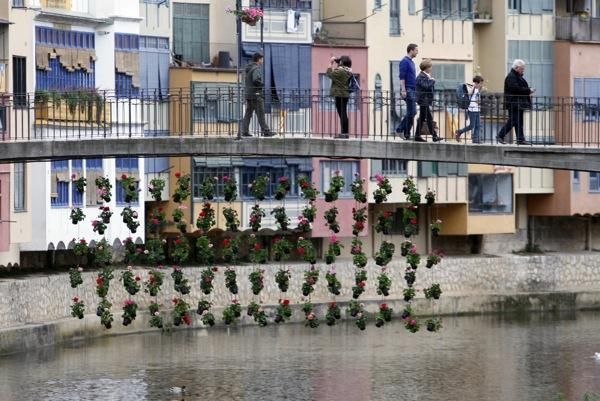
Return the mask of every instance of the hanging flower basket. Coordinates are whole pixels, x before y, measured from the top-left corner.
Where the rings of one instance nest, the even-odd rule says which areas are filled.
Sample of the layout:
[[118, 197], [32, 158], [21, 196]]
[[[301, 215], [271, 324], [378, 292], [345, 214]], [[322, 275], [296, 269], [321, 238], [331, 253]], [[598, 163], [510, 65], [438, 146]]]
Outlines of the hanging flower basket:
[[240, 11], [229, 8], [225, 9], [227, 13], [235, 14], [235, 15], [240, 17], [241, 21], [251, 26], [255, 26], [261, 19], [264, 15], [263, 10], [257, 7], [249, 7], [241, 10]]

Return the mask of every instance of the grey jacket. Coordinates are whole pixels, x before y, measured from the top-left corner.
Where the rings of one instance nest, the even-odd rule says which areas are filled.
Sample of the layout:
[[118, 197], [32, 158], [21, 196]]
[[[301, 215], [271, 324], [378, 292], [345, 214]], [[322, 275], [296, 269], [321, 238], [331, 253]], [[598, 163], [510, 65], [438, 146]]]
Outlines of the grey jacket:
[[262, 70], [262, 66], [255, 62], [251, 62], [253, 63], [248, 64], [245, 70], [245, 95], [246, 99], [251, 100], [255, 100], [263, 97], [264, 88], [264, 84]]

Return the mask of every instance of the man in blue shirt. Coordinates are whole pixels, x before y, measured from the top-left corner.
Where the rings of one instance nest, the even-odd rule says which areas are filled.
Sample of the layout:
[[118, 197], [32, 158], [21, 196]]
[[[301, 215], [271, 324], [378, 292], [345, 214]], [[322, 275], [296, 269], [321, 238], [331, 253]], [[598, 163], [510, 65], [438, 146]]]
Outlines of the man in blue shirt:
[[405, 101], [407, 108], [406, 114], [395, 131], [399, 134], [403, 133], [403, 135], [406, 140], [410, 139], [410, 134], [412, 129], [414, 117], [416, 114], [416, 97], [415, 93], [416, 89], [416, 68], [413, 59], [418, 55], [418, 45], [412, 43], [407, 46], [407, 54], [401, 61], [399, 65], [399, 72], [401, 95], [402, 99]]

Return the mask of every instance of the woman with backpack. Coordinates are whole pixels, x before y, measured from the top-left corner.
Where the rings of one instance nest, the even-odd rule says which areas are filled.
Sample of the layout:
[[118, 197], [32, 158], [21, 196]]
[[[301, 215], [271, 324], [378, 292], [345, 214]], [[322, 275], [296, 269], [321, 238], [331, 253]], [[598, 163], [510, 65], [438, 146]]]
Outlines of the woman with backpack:
[[331, 58], [329, 67], [327, 70], [326, 74], [331, 80], [330, 96], [334, 97], [335, 101], [336, 109], [340, 119], [341, 130], [341, 134], [334, 137], [339, 138], [348, 139], [349, 123], [347, 109], [350, 93], [349, 83], [350, 79], [353, 75], [351, 68], [352, 62], [349, 56], [342, 56], [338, 58], [334, 57]]
[[473, 79], [473, 85], [466, 85], [469, 98], [469, 102], [467, 110], [467, 114], [469, 122], [469, 125], [461, 129], [455, 131], [455, 139], [460, 143], [462, 134], [472, 130], [472, 144], [480, 144], [480, 110], [481, 94], [480, 94], [484, 81], [483, 77], [476, 75]]
[[434, 142], [439, 142], [441, 139], [434, 129], [433, 117], [431, 113], [430, 106], [432, 105], [434, 98], [435, 79], [431, 76], [432, 68], [432, 63], [431, 59], [424, 59], [419, 66], [421, 71], [416, 80], [416, 101], [419, 106], [419, 115], [414, 140], [418, 142], [427, 142], [427, 140], [421, 136], [421, 130], [424, 122], [426, 121], [428, 130], [432, 136]]

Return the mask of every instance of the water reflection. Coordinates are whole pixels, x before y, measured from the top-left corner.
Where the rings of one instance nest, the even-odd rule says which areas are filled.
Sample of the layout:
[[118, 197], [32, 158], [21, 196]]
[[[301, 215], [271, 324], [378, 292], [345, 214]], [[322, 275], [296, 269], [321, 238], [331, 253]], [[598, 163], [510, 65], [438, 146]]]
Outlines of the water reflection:
[[[570, 400], [581, 400], [585, 391], [600, 391], [600, 366], [592, 357], [600, 348], [596, 333], [600, 320], [598, 313], [562, 314], [445, 318], [443, 331], [435, 335], [425, 332], [414, 335], [405, 332], [400, 321], [377, 330], [373, 325], [365, 332], [359, 332], [352, 323], [331, 327], [324, 326], [312, 331], [300, 325], [271, 326], [262, 330], [256, 327], [177, 332], [170, 335], [151, 334], [100, 339], [94, 342], [42, 349], [28, 353], [0, 358], [0, 397], [1, 401], [22, 400], [237, 400], [251, 401], [278, 400], [345, 401], [386, 400], [477, 400], [553, 400], [560, 391]], [[185, 395], [179, 392], [185, 386]]]

